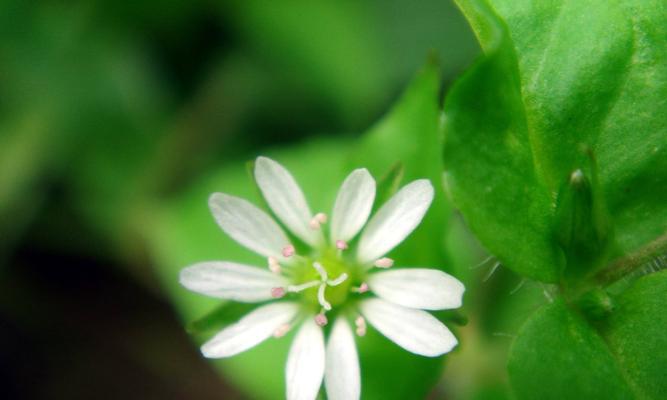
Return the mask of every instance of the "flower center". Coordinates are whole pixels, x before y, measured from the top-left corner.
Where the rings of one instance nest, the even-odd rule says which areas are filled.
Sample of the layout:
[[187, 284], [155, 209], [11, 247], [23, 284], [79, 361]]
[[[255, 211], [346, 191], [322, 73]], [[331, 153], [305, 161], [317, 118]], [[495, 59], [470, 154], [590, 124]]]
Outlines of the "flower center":
[[[341, 305], [345, 304], [350, 293], [363, 294], [369, 290], [368, 285], [363, 281], [365, 269], [348, 259], [344, 252], [349, 249], [348, 242], [341, 240], [335, 240], [335, 246], [315, 249], [319, 251], [311, 257], [297, 255], [295, 247], [291, 244], [287, 244], [282, 250], [282, 257], [295, 259], [295, 263], [290, 266], [286, 267], [285, 274], [289, 276], [292, 283], [286, 287], [277, 287], [272, 289], [271, 296], [275, 298], [281, 298], [289, 294], [298, 295], [309, 312], [315, 312], [315, 322], [322, 327], [328, 323], [326, 313]], [[318, 212], [309, 223], [311, 229], [317, 230], [326, 222], [327, 216]], [[277, 257], [268, 257], [268, 267], [273, 273], [281, 274], [283, 270]], [[375, 261], [375, 266], [382, 268], [389, 268], [394, 261], [386, 258]], [[365, 327], [357, 325], [357, 333], [361, 335], [365, 332]]]
[[287, 292], [302, 293], [302, 297], [307, 303], [316, 305], [324, 311], [329, 311], [334, 307], [343, 304], [346, 300], [350, 289], [351, 273], [349, 269], [345, 263], [338, 259], [333, 257], [320, 257], [317, 261], [309, 262], [310, 266], [304, 265], [304, 273], [297, 281], [302, 283], [296, 285], [292, 285], [287, 288]]

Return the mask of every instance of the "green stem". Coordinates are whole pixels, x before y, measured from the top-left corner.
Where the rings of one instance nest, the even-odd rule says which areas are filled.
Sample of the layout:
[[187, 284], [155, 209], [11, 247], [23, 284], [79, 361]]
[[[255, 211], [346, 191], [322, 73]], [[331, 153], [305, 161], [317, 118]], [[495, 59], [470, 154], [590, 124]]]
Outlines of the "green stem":
[[601, 271], [595, 276], [595, 280], [605, 286], [609, 285], [631, 274], [653, 260], [667, 254], [667, 234], [664, 234], [655, 240], [633, 253], [619, 259], [610, 264], [608, 267]]

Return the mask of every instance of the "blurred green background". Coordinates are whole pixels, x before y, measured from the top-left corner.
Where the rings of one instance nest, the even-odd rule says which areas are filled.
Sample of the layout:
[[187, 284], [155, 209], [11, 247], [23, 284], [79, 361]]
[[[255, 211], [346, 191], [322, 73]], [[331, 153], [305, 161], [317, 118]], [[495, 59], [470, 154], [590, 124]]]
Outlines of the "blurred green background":
[[[478, 47], [463, 17], [450, 1], [369, 0], [361, 1], [168, 1], [142, 0], [134, 2], [5, 0], [0, 5], [0, 358], [3, 398], [48, 399], [183, 399], [244, 398], [231, 383], [223, 381], [199, 355], [161, 289], [149, 243], [156, 228], [153, 213], [211, 171], [228, 165], [238, 167], [267, 148], [304, 143], [312, 138], [355, 139], [385, 113], [430, 54], [438, 57], [445, 88], [478, 55]], [[524, 289], [507, 300], [511, 311], [498, 311], [497, 293], [508, 294], [520, 280], [504, 270], [485, 282], [485, 293], [469, 299], [468, 314], [476, 314], [464, 332], [469, 346], [453, 357], [445, 377], [433, 394], [434, 398], [505, 398], [504, 353], [510, 340], [502, 336], [521, 321], [519, 310], [535, 308], [526, 298], [542, 293], [541, 287]], [[479, 255], [472, 242], [473, 253], [457, 262], [477, 278], [485, 277], [489, 266], [471, 270]], [[467, 237], [463, 227], [455, 218], [454, 235]]]

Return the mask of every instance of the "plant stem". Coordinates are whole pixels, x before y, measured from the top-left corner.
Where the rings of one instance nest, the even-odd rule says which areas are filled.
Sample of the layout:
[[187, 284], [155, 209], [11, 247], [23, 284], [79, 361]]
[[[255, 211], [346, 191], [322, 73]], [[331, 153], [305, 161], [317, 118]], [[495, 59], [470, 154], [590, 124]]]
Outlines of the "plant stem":
[[627, 255], [613, 262], [606, 268], [601, 271], [595, 276], [595, 280], [605, 286], [612, 284], [618, 280], [627, 276], [654, 259], [658, 258], [667, 253], [667, 234], [664, 234], [632, 254]]

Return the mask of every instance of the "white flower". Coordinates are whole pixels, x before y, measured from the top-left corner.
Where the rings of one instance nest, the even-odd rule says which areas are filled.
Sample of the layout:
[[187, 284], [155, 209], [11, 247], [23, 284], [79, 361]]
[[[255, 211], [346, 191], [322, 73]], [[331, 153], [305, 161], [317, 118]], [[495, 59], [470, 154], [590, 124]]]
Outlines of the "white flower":
[[[205, 295], [241, 302], [258, 303], [266, 302], [234, 324], [224, 329], [202, 346], [202, 354], [212, 358], [230, 357], [253, 347], [272, 336], [282, 337], [294, 326], [299, 326], [288, 356], [286, 367], [287, 400], [315, 399], [324, 380], [328, 399], [357, 400], [361, 392], [360, 369], [353, 331], [349, 321], [354, 321], [354, 330], [360, 337], [366, 334], [366, 320], [385, 336], [406, 350], [419, 355], [433, 357], [449, 352], [458, 342], [446, 326], [426, 311], [459, 308], [465, 286], [455, 278], [437, 269], [414, 268], [374, 271], [373, 267], [388, 269], [394, 261], [384, 256], [406, 238], [421, 221], [433, 198], [433, 187], [428, 180], [416, 180], [405, 186], [380, 208], [367, 224], [375, 197], [376, 183], [366, 169], [357, 169], [346, 178], [336, 198], [328, 236], [320, 228], [328, 221], [324, 213], [312, 213], [299, 186], [289, 172], [278, 163], [265, 157], [256, 159], [254, 175], [263, 196], [275, 215], [301, 243], [292, 243], [279, 225], [266, 213], [243, 199], [220, 193], [213, 194], [209, 201], [211, 211], [222, 230], [242, 245], [267, 258], [268, 269], [224, 261], [202, 262], [186, 268], [181, 272], [180, 281], [186, 288]], [[326, 345], [322, 327], [328, 323], [330, 315], [334, 321]], [[349, 244], [365, 225], [355, 251], [349, 251]]]

